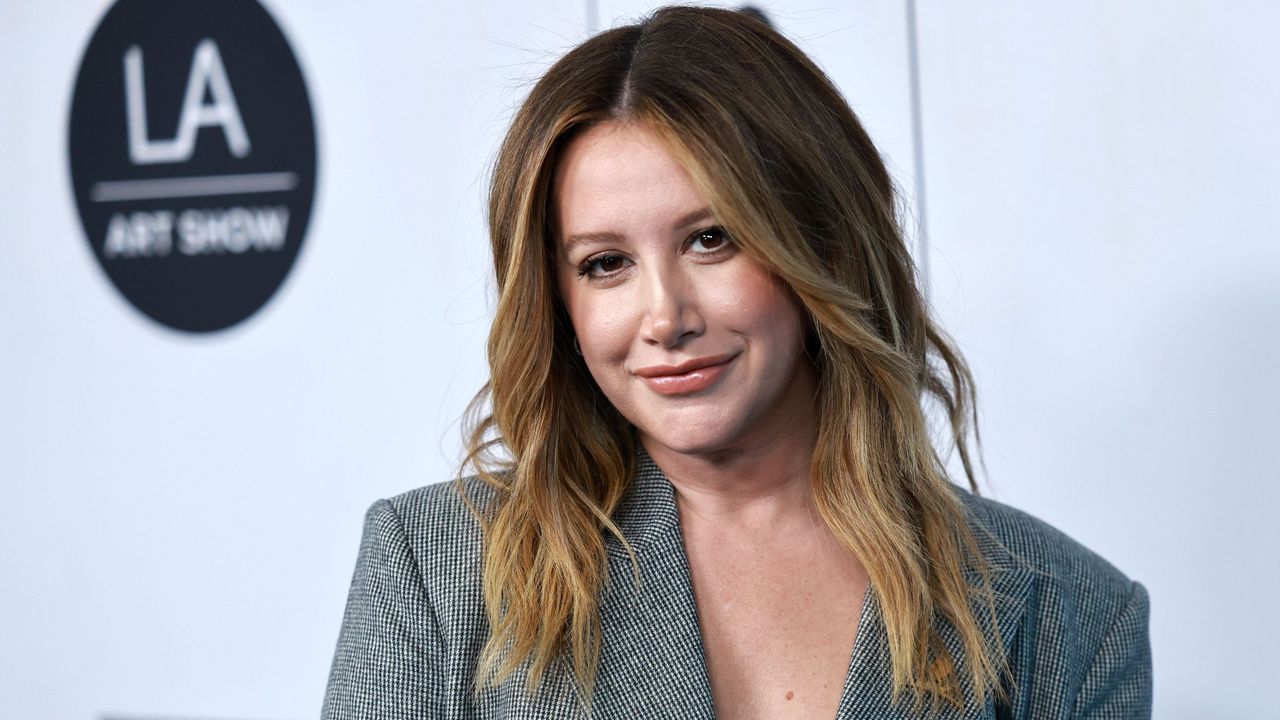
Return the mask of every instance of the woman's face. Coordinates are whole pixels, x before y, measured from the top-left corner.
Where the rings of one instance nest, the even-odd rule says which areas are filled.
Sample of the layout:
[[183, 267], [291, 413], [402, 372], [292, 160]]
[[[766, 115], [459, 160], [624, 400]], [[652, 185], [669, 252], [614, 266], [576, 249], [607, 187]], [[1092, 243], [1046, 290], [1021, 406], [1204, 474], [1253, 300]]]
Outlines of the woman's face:
[[554, 191], [559, 226], [557, 280], [585, 361], [595, 381], [619, 412], [637, 427], [650, 453], [663, 449], [686, 454], [710, 454], [774, 443], [809, 429], [813, 415], [813, 374], [803, 350], [803, 322], [798, 303], [778, 280], [743, 252], [717, 224], [691, 178], [655, 135], [635, 123], [605, 122], [589, 129], [569, 143], [556, 173]]

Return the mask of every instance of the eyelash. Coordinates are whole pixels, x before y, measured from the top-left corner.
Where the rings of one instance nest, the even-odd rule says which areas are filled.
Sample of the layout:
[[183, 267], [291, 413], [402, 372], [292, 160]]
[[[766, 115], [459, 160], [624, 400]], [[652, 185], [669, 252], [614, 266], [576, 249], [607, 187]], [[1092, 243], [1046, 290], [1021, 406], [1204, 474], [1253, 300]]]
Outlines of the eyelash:
[[[729, 249], [734, 241], [722, 227], [713, 226], [695, 231], [685, 242], [686, 247], [706, 235], [712, 233], [718, 233], [723, 241], [722, 245], [709, 251], [695, 254], [706, 256], [714, 256]], [[611, 251], [607, 251], [584, 259], [576, 268], [576, 273], [579, 278], [590, 276], [593, 267], [605, 261], [616, 259], [626, 259], [623, 254]], [[592, 276], [592, 279], [602, 279], [622, 271], [616, 270], [611, 272], [607, 272], [602, 276]]]

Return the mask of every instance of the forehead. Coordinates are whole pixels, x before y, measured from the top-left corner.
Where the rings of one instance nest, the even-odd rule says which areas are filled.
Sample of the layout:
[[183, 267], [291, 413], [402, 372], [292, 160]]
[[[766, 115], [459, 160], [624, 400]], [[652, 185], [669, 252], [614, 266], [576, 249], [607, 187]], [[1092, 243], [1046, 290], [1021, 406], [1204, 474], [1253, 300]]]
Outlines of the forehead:
[[706, 203], [689, 174], [660, 137], [639, 123], [611, 121], [590, 127], [572, 140], [566, 148], [556, 169], [553, 188], [553, 196], [560, 241], [571, 235], [609, 232], [627, 234], [655, 224], [669, 224], [676, 218], [705, 207]]

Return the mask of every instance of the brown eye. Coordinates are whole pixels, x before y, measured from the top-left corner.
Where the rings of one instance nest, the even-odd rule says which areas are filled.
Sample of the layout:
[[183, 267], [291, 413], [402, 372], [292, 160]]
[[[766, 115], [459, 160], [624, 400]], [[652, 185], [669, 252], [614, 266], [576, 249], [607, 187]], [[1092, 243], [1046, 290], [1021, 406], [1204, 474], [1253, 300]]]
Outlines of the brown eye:
[[690, 239], [690, 248], [696, 253], [709, 254], [720, 250], [730, 243], [729, 239], [723, 228], [713, 227], [697, 231]]
[[627, 256], [617, 253], [605, 253], [587, 259], [579, 265], [577, 273], [579, 277], [589, 277], [595, 279], [607, 278], [625, 270], [629, 262]]

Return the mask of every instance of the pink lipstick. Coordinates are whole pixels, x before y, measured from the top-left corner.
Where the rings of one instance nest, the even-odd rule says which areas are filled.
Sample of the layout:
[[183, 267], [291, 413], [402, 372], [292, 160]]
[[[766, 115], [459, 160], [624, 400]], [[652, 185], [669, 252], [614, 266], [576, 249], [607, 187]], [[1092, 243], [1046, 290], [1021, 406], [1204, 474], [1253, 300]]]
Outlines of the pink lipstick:
[[697, 358], [675, 365], [655, 365], [637, 369], [634, 373], [643, 379], [648, 386], [657, 393], [669, 396], [695, 393], [711, 386], [721, 377], [737, 354], [733, 353], [724, 355]]

